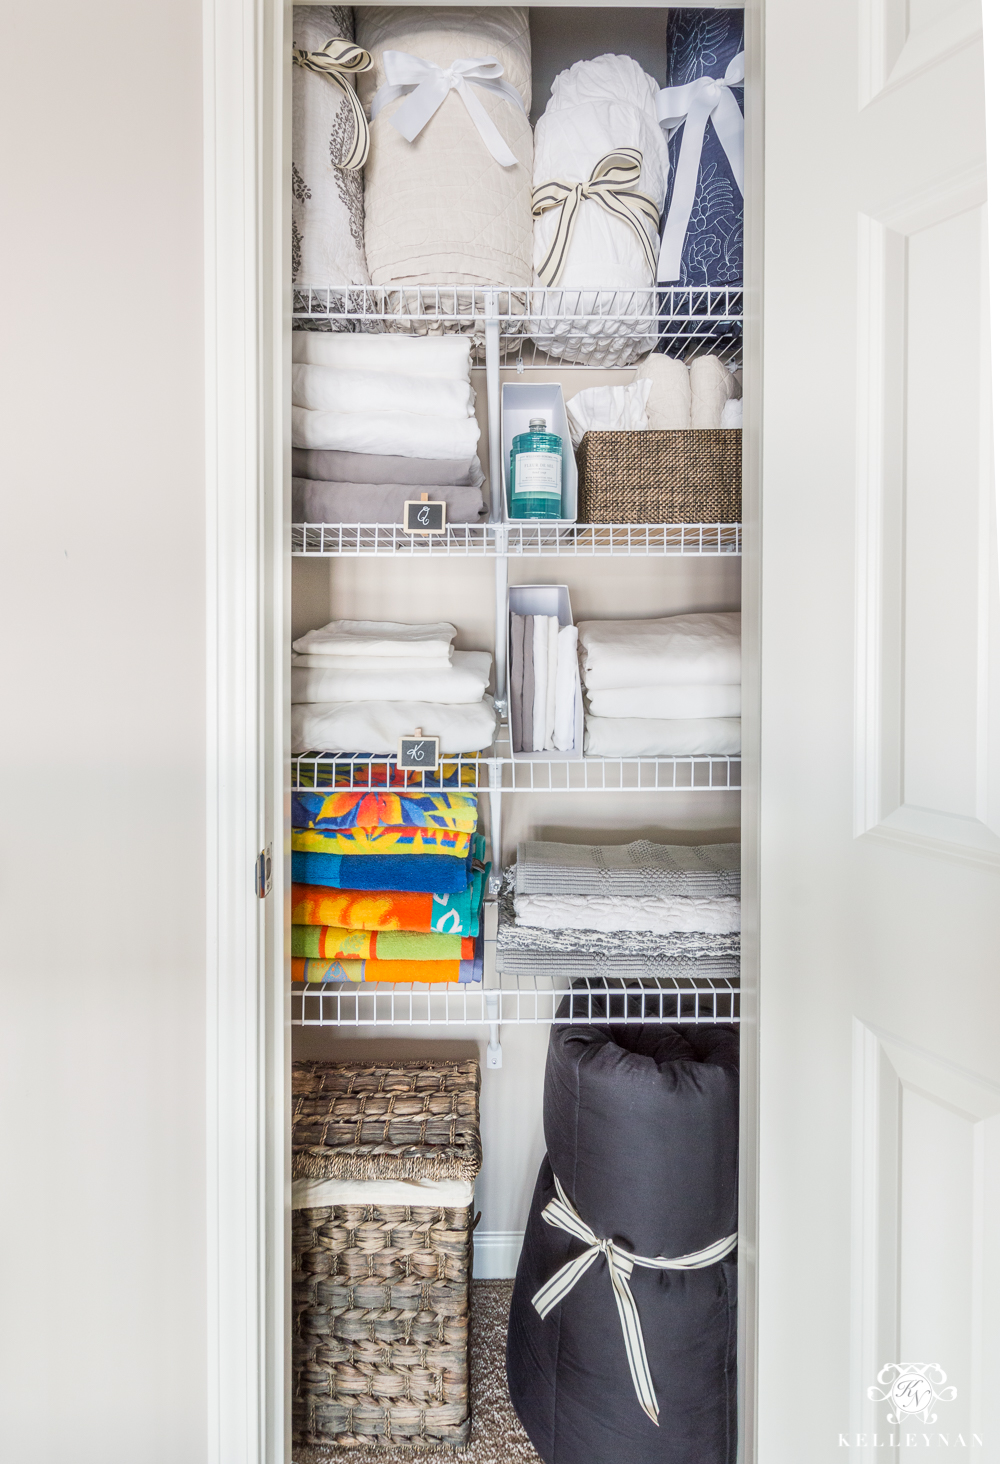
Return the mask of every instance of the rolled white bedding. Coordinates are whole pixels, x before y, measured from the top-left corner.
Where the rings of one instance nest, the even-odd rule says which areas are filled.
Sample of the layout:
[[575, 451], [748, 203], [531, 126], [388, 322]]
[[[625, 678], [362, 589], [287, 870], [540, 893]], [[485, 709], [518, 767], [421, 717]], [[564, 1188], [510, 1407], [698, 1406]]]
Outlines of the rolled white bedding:
[[338, 659], [336, 667], [320, 669], [293, 665], [291, 673], [291, 703], [383, 701], [407, 700], [460, 705], [480, 702], [486, 694], [493, 659], [489, 653], [476, 651], [455, 651], [450, 665], [404, 663], [404, 669], [387, 670], [374, 659], [370, 664], [358, 664], [358, 658]]
[[649, 381], [651, 387], [646, 405], [649, 428], [653, 430], [682, 430], [691, 428], [691, 381], [689, 369], [685, 362], [654, 352], [639, 366], [635, 381]]
[[735, 685], [741, 681], [740, 613], [736, 612], [695, 613], [650, 619], [586, 621], [578, 623], [584, 683], [588, 692], [648, 686]]
[[431, 417], [464, 419], [474, 415], [475, 393], [469, 383], [443, 378], [411, 376], [373, 371], [357, 371], [312, 364], [294, 364], [292, 368], [292, 402], [294, 406], [312, 410], [354, 413], [383, 412], [390, 403], [394, 412], [417, 413]]
[[411, 337], [394, 334], [345, 334], [294, 330], [292, 334], [292, 363], [314, 364], [356, 371], [378, 371], [403, 375], [441, 377], [469, 382], [471, 365], [471, 343], [468, 337], [458, 335], [426, 337]]
[[585, 754], [592, 756], [611, 757], [734, 756], [741, 751], [741, 723], [740, 718], [688, 719], [612, 718], [586, 715]]
[[741, 685], [710, 685], [621, 688], [593, 693], [589, 698], [589, 709], [595, 716], [612, 718], [691, 719], [740, 717], [741, 713]]
[[480, 435], [480, 428], [474, 417], [463, 419], [424, 416], [416, 413], [382, 411], [358, 412], [313, 411], [292, 406], [292, 447], [298, 448], [330, 450], [410, 456], [420, 458], [459, 459], [467, 461], [475, 454]]
[[717, 429], [722, 427], [722, 414], [726, 403], [741, 396], [741, 387], [735, 376], [718, 357], [711, 355], [696, 357], [690, 364], [691, 404], [691, 427], [698, 429]]
[[415, 661], [442, 665], [452, 662], [452, 642], [457, 632], [455, 626], [445, 622], [425, 624], [351, 620], [340, 619], [329, 622], [326, 626], [310, 631], [293, 642], [293, 651], [314, 656], [326, 655], [341, 658], [408, 658], [411, 664]]
[[740, 932], [740, 900], [732, 897], [695, 897], [667, 894], [651, 896], [549, 894], [541, 895], [530, 894], [514, 896], [515, 925], [549, 929], [570, 929], [608, 931], [634, 930], [662, 934], [693, 932], [724, 934]]
[[486, 697], [477, 704], [454, 705], [417, 701], [380, 701], [297, 704], [291, 708], [291, 738], [293, 755], [308, 751], [335, 753], [354, 752], [380, 754], [397, 752], [401, 737], [412, 735], [418, 726], [424, 735], [440, 738], [440, 752], [447, 754], [478, 752], [493, 742], [496, 718], [492, 698]]

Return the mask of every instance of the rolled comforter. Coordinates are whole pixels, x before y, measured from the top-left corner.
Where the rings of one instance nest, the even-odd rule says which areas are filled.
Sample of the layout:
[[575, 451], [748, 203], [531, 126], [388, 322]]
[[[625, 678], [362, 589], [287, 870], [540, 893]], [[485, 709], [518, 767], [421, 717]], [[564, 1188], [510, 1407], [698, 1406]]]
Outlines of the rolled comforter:
[[[724, 1249], [737, 1228], [738, 1118], [738, 1038], [729, 1028], [642, 1026], [592, 1027], [555, 1025], [551, 1032], [545, 1083], [544, 1124], [547, 1154], [539, 1172], [513, 1293], [507, 1345], [507, 1376], [514, 1406], [544, 1464], [731, 1464], [736, 1455], [736, 1251]], [[635, 1265], [628, 1280], [643, 1338], [658, 1427], [639, 1404], [605, 1256], [599, 1254], [543, 1319], [532, 1300], [586, 1244], [542, 1216], [557, 1195], [557, 1177], [569, 1204], [598, 1240], [609, 1239], [635, 1257], [677, 1259], [717, 1245], [724, 1257], [696, 1269], [664, 1270]]]
[[523, 100], [524, 110], [493, 90], [471, 84], [472, 107], [481, 106], [516, 160], [512, 166], [503, 166], [488, 152], [459, 90], [451, 90], [412, 142], [406, 140], [391, 121], [408, 99], [391, 99], [371, 122], [371, 148], [365, 171], [365, 243], [374, 284], [426, 284], [527, 286], [531, 276], [531, 176], [532, 138], [528, 115], [531, 99], [531, 68], [527, 8], [439, 7], [411, 8], [370, 7], [357, 11], [358, 40], [375, 57], [375, 70], [362, 76], [359, 93], [369, 113], [376, 90], [386, 84], [385, 53], [400, 52], [447, 70], [455, 61], [493, 56]]
[[[642, 157], [638, 175], [624, 186], [653, 200], [653, 211], [658, 214], [668, 179], [668, 148], [657, 118], [658, 86], [631, 57], [609, 55], [578, 63], [555, 77], [549, 102], [536, 127], [533, 177], [537, 211], [539, 191], [552, 182], [571, 185], [591, 182], [603, 158], [629, 148]], [[626, 311], [651, 321], [650, 336], [636, 338], [636, 321], [532, 319], [531, 332], [550, 355], [585, 363], [614, 344], [614, 359], [608, 364], [627, 365], [651, 349], [656, 340], [654, 278], [657, 226], [650, 218], [638, 217], [635, 227], [621, 217], [620, 210], [608, 212], [592, 198], [580, 202], [551, 297], [552, 308], [599, 316]], [[539, 273], [549, 258], [564, 211], [556, 206], [536, 217], [533, 246], [535, 285], [548, 283]], [[613, 288], [595, 293], [595, 284]]]
[[[292, 69], [292, 251], [293, 281], [316, 285], [369, 284], [363, 244], [363, 172], [338, 167], [339, 160], [348, 158], [353, 132], [353, 110], [342, 90], [324, 76], [295, 64]], [[308, 52], [318, 52], [331, 38], [354, 40], [353, 8], [338, 6], [295, 6], [293, 10], [293, 47]], [[353, 80], [346, 76], [347, 85], [354, 86]]]

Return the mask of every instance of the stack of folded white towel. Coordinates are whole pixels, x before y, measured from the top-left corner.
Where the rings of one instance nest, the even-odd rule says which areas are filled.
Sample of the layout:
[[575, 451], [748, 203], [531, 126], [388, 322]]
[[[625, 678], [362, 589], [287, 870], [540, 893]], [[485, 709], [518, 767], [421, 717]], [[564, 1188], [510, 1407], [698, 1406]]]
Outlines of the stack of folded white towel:
[[292, 752], [395, 753], [401, 737], [411, 735], [419, 728], [423, 736], [440, 738], [440, 752], [454, 754], [480, 751], [494, 741], [495, 713], [492, 698], [486, 694], [492, 659], [488, 652], [453, 650], [456, 627], [447, 623], [421, 625], [380, 622], [337, 620], [294, 641], [292, 661]]
[[594, 756], [734, 755], [740, 753], [741, 675], [740, 614], [736, 612], [686, 614], [653, 619], [579, 622], [581, 674], [587, 699], [585, 753]]
[[650, 354], [639, 368], [634, 381], [623, 386], [586, 388], [567, 401], [566, 409], [574, 447], [578, 447], [586, 431], [602, 431], [742, 428], [742, 372], [730, 370], [718, 356], [704, 355], [687, 364], [661, 354]]
[[293, 484], [293, 519], [297, 522], [402, 523], [404, 502], [426, 493], [431, 500], [446, 502], [448, 523], [478, 522], [485, 513], [481, 490], [484, 478], [476, 451], [481, 432], [475, 417], [468, 336], [418, 337], [298, 331], [293, 333], [292, 400]]

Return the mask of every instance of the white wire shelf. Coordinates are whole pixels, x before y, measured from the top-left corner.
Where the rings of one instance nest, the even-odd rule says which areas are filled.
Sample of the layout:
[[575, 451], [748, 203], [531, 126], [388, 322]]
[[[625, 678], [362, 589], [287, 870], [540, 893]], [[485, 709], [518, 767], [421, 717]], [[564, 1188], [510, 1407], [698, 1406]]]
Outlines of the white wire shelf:
[[543, 520], [518, 523], [449, 526], [444, 534], [428, 536], [408, 534], [398, 524], [292, 524], [292, 554], [297, 557], [373, 557], [434, 558], [450, 556], [487, 558], [510, 557], [594, 558], [621, 556], [652, 557], [701, 557], [740, 556], [741, 552], [741, 524], [646, 524], [624, 525], [584, 524], [568, 527], [550, 527]]
[[477, 361], [484, 358], [489, 325], [496, 329], [502, 363], [519, 371], [568, 365], [605, 369], [632, 365], [655, 348], [686, 359], [711, 351], [734, 365], [741, 357], [743, 296], [742, 287], [661, 286], [635, 290], [592, 288], [411, 286], [298, 286], [293, 287], [293, 319], [337, 330], [424, 333], [431, 329], [460, 331], [473, 337]]
[[292, 987], [292, 1023], [298, 1026], [451, 1026], [566, 1023], [579, 1025], [608, 1022], [739, 1023], [739, 982], [722, 978], [661, 977], [626, 980], [595, 978], [583, 984], [562, 978], [502, 976], [498, 984], [422, 985], [411, 983], [332, 983]]
[[[508, 743], [501, 741], [486, 754], [454, 756], [443, 755], [438, 772], [410, 773], [407, 786], [429, 790], [538, 793], [624, 793], [740, 791], [742, 762], [739, 756], [693, 756], [662, 758], [591, 758], [536, 761], [511, 757]], [[392, 786], [397, 764], [394, 756], [354, 755], [307, 752], [291, 758], [291, 790], [304, 791], [327, 788], [379, 789]]]

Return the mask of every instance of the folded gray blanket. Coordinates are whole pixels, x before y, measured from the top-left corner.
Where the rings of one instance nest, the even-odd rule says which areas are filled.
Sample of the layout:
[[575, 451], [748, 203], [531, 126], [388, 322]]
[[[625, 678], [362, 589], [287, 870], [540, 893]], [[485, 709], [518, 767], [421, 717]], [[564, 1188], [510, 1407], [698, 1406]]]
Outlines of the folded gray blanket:
[[534, 841], [518, 844], [515, 887], [518, 894], [650, 895], [670, 894], [705, 897], [740, 896], [740, 845], [735, 843], [697, 846], [659, 845], [643, 839], [624, 845], [593, 846]]
[[693, 956], [680, 951], [658, 957], [613, 957], [599, 953], [583, 952], [567, 955], [549, 952], [502, 951], [498, 948], [496, 955], [496, 971], [504, 975], [572, 981], [578, 978], [590, 981], [596, 979], [624, 981], [680, 979], [697, 983], [716, 982], [739, 984], [740, 966], [738, 957], [713, 957]]
[[692, 932], [665, 934], [640, 931], [582, 931], [578, 929], [549, 929], [516, 925], [513, 904], [515, 868], [511, 867], [504, 872], [499, 899], [499, 918], [496, 950], [499, 970], [502, 956], [556, 957], [571, 964], [579, 959], [599, 956], [614, 961], [655, 960], [659, 959], [724, 960], [735, 959], [738, 967], [741, 935]]
[[381, 524], [402, 524], [405, 502], [419, 497], [426, 491], [430, 498], [447, 503], [447, 523], [452, 524], [472, 524], [485, 522], [486, 509], [480, 489], [474, 486], [353, 483], [329, 482], [292, 478], [292, 520], [297, 523], [331, 524], [350, 523]]
[[393, 455], [370, 454], [345, 451], [295, 448], [292, 453], [292, 477], [348, 484], [405, 484], [418, 486], [425, 489], [442, 485], [479, 487], [485, 479], [477, 455], [468, 461], [419, 459]]

